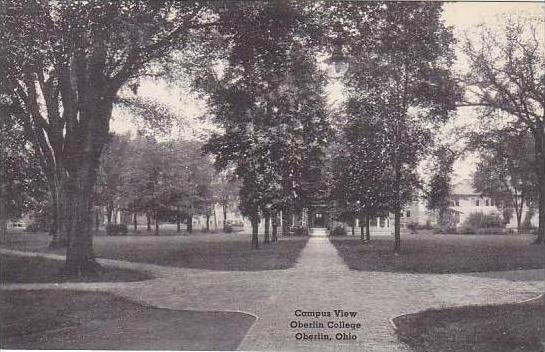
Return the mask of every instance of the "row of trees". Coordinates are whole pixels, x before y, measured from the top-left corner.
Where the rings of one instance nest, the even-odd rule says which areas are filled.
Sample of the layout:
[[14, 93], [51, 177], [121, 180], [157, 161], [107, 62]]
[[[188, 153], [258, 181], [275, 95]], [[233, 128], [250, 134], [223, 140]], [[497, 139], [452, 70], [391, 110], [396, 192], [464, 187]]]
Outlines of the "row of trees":
[[[493, 198], [507, 220], [514, 214], [519, 232], [523, 226], [522, 215], [524, 205], [529, 206], [531, 215], [536, 207], [540, 213], [537, 243], [544, 243], [545, 221], [543, 217], [545, 205], [544, 174], [545, 153], [544, 149], [545, 89], [545, 37], [543, 17], [521, 17], [514, 16], [502, 18], [503, 27], [494, 29], [483, 27], [471, 38], [466, 38], [461, 47], [465, 59], [469, 64], [468, 70], [460, 79], [467, 91], [461, 106], [477, 108], [478, 125], [471, 126], [469, 131], [464, 132], [458, 137], [466, 139], [465, 152], [477, 153], [478, 157], [477, 168], [473, 176], [473, 186], [479, 193]], [[432, 182], [430, 207], [441, 212], [448, 208], [449, 180], [453, 160], [458, 154], [445, 149], [436, 157], [437, 165]]]
[[228, 196], [237, 190], [236, 184], [225, 178], [216, 177], [210, 158], [202, 154], [202, 142], [178, 140], [160, 143], [150, 136], [139, 136], [133, 140], [126, 136], [113, 135], [103, 152], [96, 188], [96, 197], [95, 204], [105, 208], [109, 225], [114, 211], [120, 209], [132, 213], [135, 221], [137, 213], [146, 214], [148, 218], [148, 231], [151, 218], [155, 219], [155, 230], [158, 235], [160, 218], [175, 217], [178, 232], [183, 218], [187, 224], [188, 233], [192, 231], [192, 219], [195, 214], [206, 216], [208, 226], [215, 202], [223, 204], [234, 201], [232, 196], [226, 199], [225, 188], [230, 187], [233, 191]]
[[463, 45], [465, 54], [469, 62], [469, 72], [462, 78], [468, 89], [465, 105], [479, 107], [480, 112], [479, 117], [487, 129], [478, 139], [483, 158], [478, 171], [476, 183], [486, 193], [488, 185], [482, 182], [482, 175], [488, 175], [494, 178], [493, 182], [501, 184], [500, 189], [511, 198], [519, 220], [522, 201], [535, 199], [539, 209], [539, 225], [536, 243], [545, 244], [545, 31], [545, 17], [509, 17], [504, 19], [503, 28], [496, 30], [489, 28], [482, 28], [476, 40], [467, 39]]
[[[337, 50], [345, 57], [350, 65], [343, 79], [349, 93], [345, 109], [347, 121], [342, 128], [340, 144], [337, 155], [338, 163], [335, 169], [335, 195], [339, 205], [344, 207], [345, 211], [361, 217], [362, 223], [367, 223], [367, 236], [369, 217], [390, 212], [394, 214], [395, 230], [395, 241], [394, 250], [400, 250], [400, 221], [402, 208], [413, 200], [420, 183], [416, 170], [418, 165], [430, 148], [432, 131], [448, 119], [461, 98], [461, 91], [454, 78], [451, 68], [454, 59], [453, 50], [454, 39], [451, 30], [445, 26], [441, 18], [442, 8], [440, 3], [409, 3], [405, 4], [369, 3], [342, 6], [344, 11], [340, 13], [345, 20], [343, 28], [336, 39]], [[360, 15], [363, 7], [366, 15]]]
[[0, 45], [3, 49], [0, 59], [1, 95], [10, 102], [9, 117], [21, 121], [39, 156], [41, 168], [45, 174], [58, 230], [59, 245], [67, 244], [66, 270], [68, 275], [80, 276], [95, 273], [97, 266], [93, 252], [92, 232], [93, 216], [93, 193], [102, 151], [108, 140], [112, 111], [120, 89], [146, 74], [151, 62], [159, 62], [167, 58], [173, 50], [186, 48], [193, 32], [209, 26], [213, 20], [209, 16], [209, 7], [202, 3], [170, 1], [157, 2], [121, 1], [42, 1], [27, 0], [23, 1], [6, 1], [0, 13]]
[[[330, 57], [337, 67], [340, 60], [350, 63], [343, 82], [347, 88], [346, 125], [339, 140], [347, 143], [337, 149], [351, 156], [339, 159], [339, 171], [332, 182], [340, 184], [338, 202], [350, 212], [369, 217], [373, 212], [389, 210], [395, 214], [395, 250], [400, 248], [400, 211], [410, 199], [418, 180], [414, 169], [429, 148], [431, 130], [446, 121], [463, 96], [452, 72], [454, 38], [442, 21], [440, 3], [404, 3], [305, 1], [238, 2], [120, 1], [9, 1], [0, 15], [0, 44], [4, 49], [0, 59], [0, 86], [3, 104], [2, 114], [22, 126], [26, 141], [31, 143], [47, 183], [52, 212], [59, 233], [58, 242], [67, 244], [67, 273], [79, 276], [96, 271], [92, 247], [93, 202], [102, 152], [109, 139], [109, 125], [114, 105], [127, 102], [118, 98], [123, 87], [137, 88], [138, 78], [151, 74], [158, 77], [174, 61], [186, 64], [195, 58], [188, 71], [195, 87], [207, 101], [214, 120], [223, 128], [223, 133], [212, 136], [204, 149], [213, 154], [218, 169], [232, 169], [241, 182], [241, 208], [253, 223], [253, 243], [257, 248], [257, 223], [261, 213], [267, 222], [280, 209], [296, 209], [325, 194], [321, 173], [325, 150], [331, 139], [324, 94], [325, 81], [319, 58]], [[507, 23], [505, 36], [486, 30], [478, 42], [467, 42], [464, 48], [472, 69], [462, 82], [470, 91], [464, 104], [483, 107], [483, 118], [497, 119], [496, 111], [505, 111], [513, 123], [533, 136], [540, 211], [539, 241], [543, 241], [545, 227], [544, 57], [540, 32], [544, 19]], [[345, 178], [341, 170], [352, 168], [354, 175]], [[155, 123], [156, 114], [144, 114], [144, 118]]]
[[509, 219], [514, 215], [516, 219], [518, 232], [522, 231], [522, 219], [524, 205], [535, 209], [538, 199], [538, 183], [535, 165], [534, 141], [527, 131], [521, 130], [491, 128], [482, 132], [470, 133], [470, 148], [477, 151], [480, 157], [474, 176], [474, 188], [479, 192], [494, 199], [500, 208], [505, 218]]
[[209, 65], [197, 73], [196, 88], [203, 93], [215, 122], [223, 128], [223, 133], [213, 135], [204, 149], [214, 155], [218, 170], [234, 166], [234, 172], [241, 182], [240, 207], [244, 214], [248, 216], [252, 224], [252, 246], [258, 249], [258, 225], [261, 215], [265, 221], [265, 243], [270, 241], [268, 227], [273, 218], [273, 241], [276, 237], [277, 215], [281, 209], [288, 214], [319, 198], [321, 167], [330, 132], [327, 120], [325, 98], [323, 89], [326, 82], [323, 73], [318, 69], [315, 56], [316, 38], [312, 30], [311, 4], [306, 2], [300, 4], [288, 1], [250, 2], [230, 3], [227, 9], [219, 14], [222, 23], [217, 32], [221, 45], [214, 41], [215, 50], [220, 50]]
[[[346, 83], [349, 88], [362, 87], [362, 91], [349, 90], [350, 97], [346, 105], [347, 121], [343, 127], [341, 146], [339, 152], [336, 182], [338, 200], [349, 214], [361, 216], [362, 223], [366, 215], [393, 212], [396, 218], [396, 249], [399, 241], [397, 205], [409, 202], [419, 186], [419, 178], [415, 172], [418, 161], [432, 150], [432, 174], [426, 193], [429, 208], [438, 211], [442, 220], [449, 206], [453, 165], [459, 153], [440, 141], [436, 148], [430, 148], [430, 132], [448, 117], [448, 112], [459, 106], [477, 107], [481, 128], [464, 134], [469, 141], [465, 151], [477, 152], [480, 160], [474, 176], [474, 187], [480, 193], [494, 198], [505, 214], [514, 211], [520, 231], [523, 205], [539, 208], [540, 216], [537, 243], [543, 243], [545, 228], [544, 152], [545, 74], [544, 21], [543, 17], [505, 18], [504, 26], [500, 31], [483, 27], [475, 38], [466, 39], [462, 44], [462, 50], [470, 66], [466, 75], [453, 79], [451, 72], [453, 39], [449, 31], [442, 26], [439, 6], [426, 9], [418, 4], [411, 12], [408, 4], [401, 16], [393, 8], [388, 11], [390, 16], [400, 16], [394, 23], [397, 27], [390, 30], [394, 40], [377, 38], [371, 43], [384, 45], [387, 49], [377, 55], [362, 43], [358, 48], [364, 48], [355, 59], [360, 59], [356, 68], [362, 71], [361, 76], [348, 71]], [[409, 115], [397, 115], [396, 106], [406, 98]], [[399, 58], [388, 72], [389, 49], [395, 50], [394, 58]], [[407, 61], [418, 75], [412, 76], [405, 71]], [[409, 36], [404, 36], [404, 19], [412, 30]], [[426, 41], [426, 33], [436, 35], [435, 40]], [[422, 24], [412, 27], [423, 12]], [[376, 86], [379, 99], [374, 99], [372, 93]], [[362, 29], [349, 32], [362, 34]], [[463, 96], [458, 85], [466, 90]], [[390, 91], [394, 92], [393, 98], [387, 95]], [[378, 60], [382, 65], [373, 65]]]
[[40, 216], [47, 216], [47, 190], [39, 164], [39, 160], [27, 138], [23, 126], [17, 121], [6, 117], [13, 112], [13, 107], [8, 100], [0, 100], [0, 143], [0, 233], [4, 234], [8, 219], [16, 219], [29, 212], [46, 212]]

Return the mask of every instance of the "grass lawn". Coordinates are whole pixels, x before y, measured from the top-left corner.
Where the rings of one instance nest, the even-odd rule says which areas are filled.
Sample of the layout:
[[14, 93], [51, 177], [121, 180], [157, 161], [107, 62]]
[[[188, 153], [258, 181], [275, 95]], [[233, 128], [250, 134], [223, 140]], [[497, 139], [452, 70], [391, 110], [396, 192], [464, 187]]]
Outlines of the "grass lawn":
[[[7, 255], [0, 255], [0, 283], [54, 283], [66, 281], [60, 274], [65, 262], [36, 257], [27, 257]], [[148, 279], [152, 277], [142, 273], [130, 270], [107, 268], [99, 277], [84, 278], [85, 282], [116, 282], [139, 281]]]
[[466, 351], [485, 352], [543, 351], [545, 346], [545, 300], [543, 297], [535, 301], [519, 304], [512, 304], [493, 306], [484, 306], [453, 308], [438, 310], [430, 310], [393, 319], [398, 328], [397, 332], [400, 339], [418, 352]]
[[362, 244], [359, 238], [349, 237], [331, 238], [331, 241], [344, 261], [351, 269], [365, 271], [401, 272], [422, 273], [456, 273], [545, 268], [545, 246], [539, 245], [530, 245], [535, 236], [516, 235], [437, 235], [407, 234], [402, 236], [401, 243], [402, 249], [400, 255], [394, 255], [393, 250], [393, 237], [379, 237], [371, 238], [371, 242], [367, 244]]
[[[171, 236], [98, 236], [94, 238], [94, 246], [97, 257], [116, 259], [170, 266], [203, 269], [237, 271], [255, 271], [264, 270], [287, 269], [293, 267], [308, 238], [298, 237], [280, 238], [277, 243], [266, 245], [261, 244], [261, 248], [257, 250], [250, 249], [250, 234], [235, 233], [227, 234], [222, 233], [202, 234]], [[47, 234], [10, 234], [0, 239], [0, 247], [29, 251], [65, 253], [61, 250], [52, 250], [47, 248], [49, 241]]]
[[0, 349], [46, 349], [171, 350], [235, 350], [256, 318], [243, 313], [178, 311], [144, 306], [106, 293], [45, 290], [41, 291], [0, 291]]

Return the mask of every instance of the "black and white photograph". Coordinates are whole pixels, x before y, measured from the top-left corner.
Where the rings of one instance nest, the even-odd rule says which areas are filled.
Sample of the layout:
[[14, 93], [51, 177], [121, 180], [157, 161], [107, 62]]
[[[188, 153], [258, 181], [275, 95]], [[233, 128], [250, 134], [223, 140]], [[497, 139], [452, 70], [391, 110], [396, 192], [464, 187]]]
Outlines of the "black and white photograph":
[[189, 0], [0, 0], [0, 350], [252, 351], [465, 352], [545, 352], [545, 1]]

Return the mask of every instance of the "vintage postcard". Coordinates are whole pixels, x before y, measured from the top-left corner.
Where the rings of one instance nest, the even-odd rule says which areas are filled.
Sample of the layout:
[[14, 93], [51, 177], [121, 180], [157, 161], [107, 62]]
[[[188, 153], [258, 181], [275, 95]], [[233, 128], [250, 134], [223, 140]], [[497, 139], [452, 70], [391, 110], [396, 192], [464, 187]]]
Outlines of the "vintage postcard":
[[414, 352], [465, 351], [494, 352], [545, 351], [545, 4], [541, 1], [383, 1], [297, 0], [230, 1], [126, 0], [0, 0], [0, 346], [1, 350], [314, 351]]

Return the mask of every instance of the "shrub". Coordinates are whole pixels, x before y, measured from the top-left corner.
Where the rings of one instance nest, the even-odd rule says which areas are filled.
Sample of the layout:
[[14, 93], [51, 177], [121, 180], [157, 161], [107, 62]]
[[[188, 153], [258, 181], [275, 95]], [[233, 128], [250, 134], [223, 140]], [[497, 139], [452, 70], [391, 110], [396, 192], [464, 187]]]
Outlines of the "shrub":
[[433, 233], [436, 234], [453, 234], [457, 233], [457, 232], [456, 228], [447, 226], [443, 226], [439, 227], [434, 227], [433, 229]]
[[499, 214], [485, 214], [481, 212], [471, 213], [465, 221], [464, 225], [478, 229], [487, 228], [503, 228], [505, 225], [502, 218]]
[[477, 232], [478, 231], [474, 228], [470, 226], [461, 226], [457, 231], [457, 233], [462, 234], [476, 234]]
[[431, 230], [435, 228], [432, 226], [430, 222], [426, 222], [426, 224], [425, 225], [421, 225], [417, 224], [416, 226], [416, 230]]
[[233, 227], [230, 225], [225, 225], [224, 228], [224, 232], [227, 233], [232, 233], [233, 231]]
[[40, 222], [34, 221], [33, 222], [27, 225], [25, 231], [32, 233], [42, 232], [44, 231], [48, 231], [48, 226], [45, 224]]
[[343, 226], [339, 226], [339, 225], [337, 226], [331, 230], [329, 235], [332, 236], [346, 236], [347, 234], [347, 233]]
[[495, 227], [497, 228], [491, 227], [487, 227], [489, 228], [481, 228], [476, 230], [476, 233], [480, 235], [501, 235], [506, 233], [505, 229], [502, 227]]
[[407, 228], [409, 229], [411, 233], [416, 234], [418, 229], [418, 223], [414, 222], [411, 222], [407, 224]]
[[296, 236], [308, 236], [309, 234], [308, 229], [304, 227], [298, 226], [299, 227], [294, 227], [292, 230], [293, 235]]
[[106, 234], [110, 236], [117, 236], [115, 235], [126, 236], [128, 233], [128, 228], [126, 224], [110, 224], [106, 226]]
[[46, 232], [50, 230], [50, 219], [47, 212], [39, 212], [41, 213], [32, 214], [31, 219], [33, 220], [26, 226], [25, 231], [33, 233], [40, 232]]

